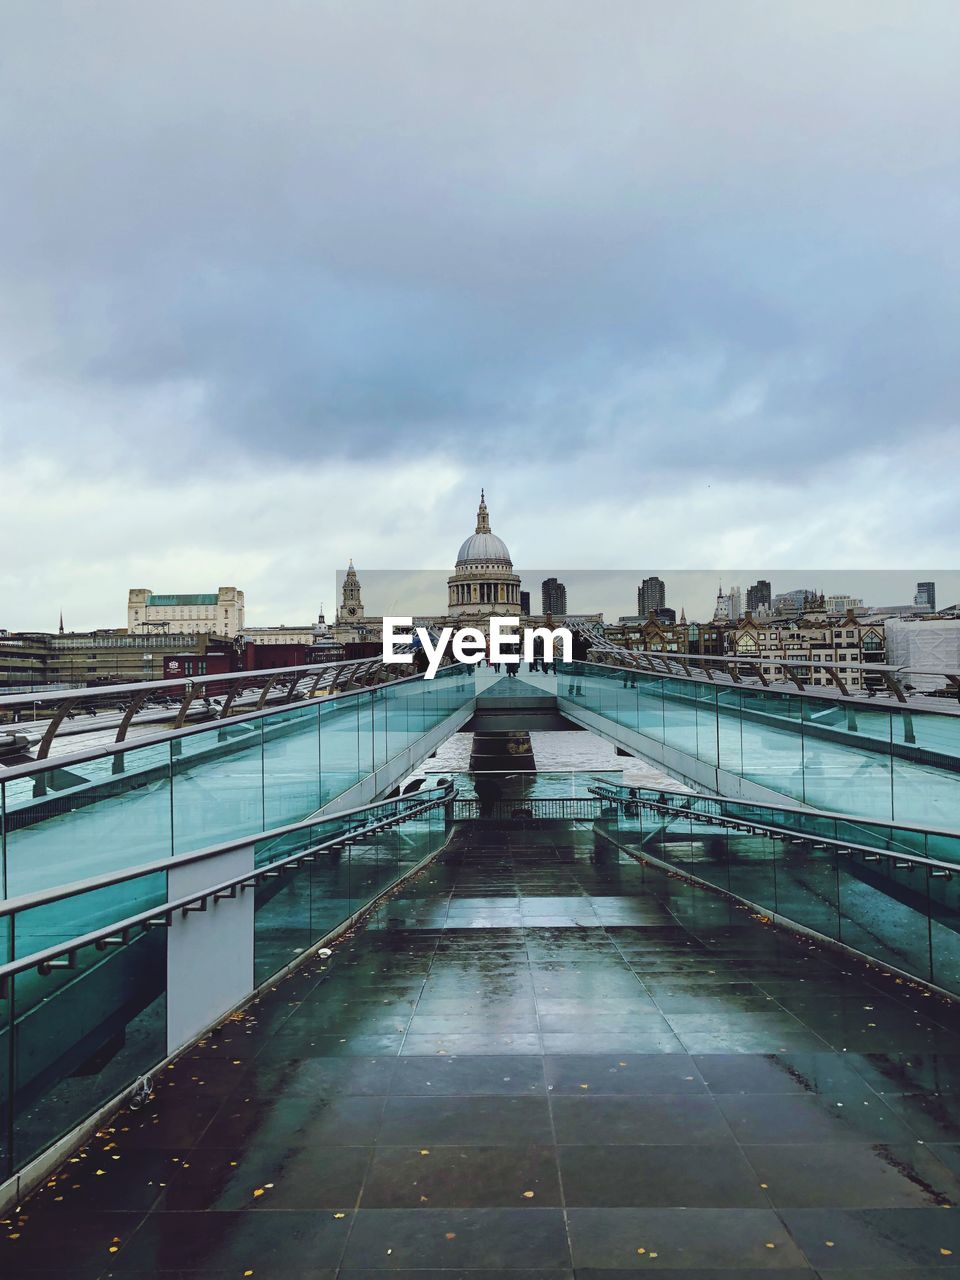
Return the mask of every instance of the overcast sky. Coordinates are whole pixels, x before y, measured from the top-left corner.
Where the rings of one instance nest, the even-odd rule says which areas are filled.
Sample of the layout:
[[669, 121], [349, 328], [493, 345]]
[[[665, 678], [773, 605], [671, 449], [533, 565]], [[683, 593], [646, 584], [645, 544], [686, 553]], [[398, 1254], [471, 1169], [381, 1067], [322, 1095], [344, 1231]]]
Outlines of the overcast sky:
[[308, 620], [332, 602], [337, 567], [447, 568], [474, 521], [479, 487], [486, 486], [493, 524], [520, 564], [666, 568], [955, 566], [958, 531], [960, 7], [955, 0], [655, 0], [379, 0], [3, 1], [0, 28], [0, 626], [52, 629], [62, 606], [68, 626], [123, 625], [128, 586], [175, 592], [244, 587], [250, 623]]

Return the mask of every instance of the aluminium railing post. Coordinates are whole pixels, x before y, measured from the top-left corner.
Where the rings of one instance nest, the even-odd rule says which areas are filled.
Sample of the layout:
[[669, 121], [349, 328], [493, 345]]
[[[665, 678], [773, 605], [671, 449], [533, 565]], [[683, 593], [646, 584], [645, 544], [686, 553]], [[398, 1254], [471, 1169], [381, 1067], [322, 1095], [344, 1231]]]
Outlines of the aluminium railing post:
[[931, 869], [927, 868], [924, 874], [926, 902], [928, 961], [928, 973], [930, 982], [935, 982], [935, 964], [934, 960], [932, 919], [933, 909], [933, 896], [931, 888], [932, 882]]
[[169, 807], [170, 847], [170, 857], [174, 856], [175, 850], [175, 811], [174, 778], [172, 739], [168, 744], [168, 759], [167, 763], [168, 773]]
[[261, 801], [261, 828], [264, 832], [267, 828], [266, 787], [266, 771], [264, 719], [260, 719], [258, 723], [260, 742], [260, 765], [261, 777], [260, 781]]
[[317, 749], [317, 755], [316, 759], [317, 767], [317, 809], [319, 810], [323, 807], [322, 790], [322, 759], [321, 736], [320, 730], [321, 726], [321, 716], [320, 712], [321, 704], [321, 700], [317, 699], [313, 707], [313, 711], [316, 723]]
[[[15, 1040], [16, 1034], [15, 1008], [16, 992], [16, 976], [10, 976], [6, 982], [6, 1013], [8, 1045], [6, 1055], [7, 1101], [3, 1136], [7, 1152], [4, 1173], [4, 1180], [13, 1176], [15, 1171], [14, 1152], [14, 1124], [17, 1056]], [[8, 961], [15, 959], [15, 915], [9, 917], [8, 946]]]

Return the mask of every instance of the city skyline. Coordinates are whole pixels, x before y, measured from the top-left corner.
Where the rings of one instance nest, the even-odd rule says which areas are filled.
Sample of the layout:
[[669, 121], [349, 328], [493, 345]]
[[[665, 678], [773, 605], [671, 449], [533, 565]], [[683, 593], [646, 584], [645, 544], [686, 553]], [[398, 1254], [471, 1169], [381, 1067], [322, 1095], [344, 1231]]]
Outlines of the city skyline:
[[[605, 621], [614, 622], [621, 616], [636, 616], [637, 590], [645, 577], [660, 576], [665, 582], [665, 604], [679, 615], [683, 608], [689, 621], [710, 622], [713, 616], [719, 584], [725, 592], [739, 586], [745, 610], [748, 587], [760, 577], [771, 581], [773, 597], [804, 588], [862, 598], [866, 607], [911, 606], [919, 581], [935, 581], [939, 608], [946, 609], [960, 602], [960, 571], [912, 570], [713, 570], [652, 570], [526, 569], [514, 568], [539, 608], [541, 585], [545, 578], [555, 577], [566, 587], [570, 614], [604, 614]], [[448, 569], [410, 570], [364, 568], [361, 564], [357, 568], [367, 615], [444, 614]], [[311, 624], [322, 607], [328, 623], [336, 613], [346, 569], [341, 569], [322, 595], [304, 601], [281, 618], [240, 583], [235, 583], [246, 595], [246, 626]], [[96, 628], [123, 628], [127, 620], [127, 592], [120, 601], [111, 602], [108, 613], [76, 619], [65, 613], [66, 631], [84, 632]], [[52, 615], [36, 624], [18, 624], [12, 612], [0, 618], [0, 627], [13, 632], [56, 632], [61, 610], [54, 604]], [[216, 590], [222, 583], [199, 582], [200, 588]], [[151, 589], [170, 587], [171, 583], [157, 582]], [[191, 575], [191, 584], [197, 585], [197, 575]]]
[[[708, 622], [713, 619], [718, 583], [716, 570], [595, 570], [552, 568], [528, 569], [514, 563], [514, 571], [538, 599], [541, 581], [551, 576], [565, 584], [570, 615], [603, 613], [606, 622], [615, 622], [619, 616], [636, 616], [637, 589], [645, 577], [660, 576], [665, 582], [665, 606], [676, 609], [677, 618], [684, 607], [688, 621]], [[960, 571], [924, 571], [774, 570], [770, 569], [724, 570], [723, 590], [739, 585], [745, 602], [747, 588], [760, 577], [771, 580], [773, 595], [810, 586], [827, 595], [843, 593], [862, 598], [867, 606], [912, 605], [917, 583], [925, 578], [937, 582], [937, 600], [943, 609], [960, 601]], [[444, 612], [446, 574], [442, 571], [375, 569], [356, 565], [367, 615], [415, 613], [424, 616]], [[337, 599], [344, 573], [337, 572]]]

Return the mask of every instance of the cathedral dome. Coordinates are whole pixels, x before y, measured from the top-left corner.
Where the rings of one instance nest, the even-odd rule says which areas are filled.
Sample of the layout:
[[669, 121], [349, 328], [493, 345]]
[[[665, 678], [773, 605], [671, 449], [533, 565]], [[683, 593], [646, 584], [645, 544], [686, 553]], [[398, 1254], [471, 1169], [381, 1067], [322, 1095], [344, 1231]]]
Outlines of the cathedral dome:
[[448, 617], [459, 619], [467, 618], [481, 621], [491, 615], [516, 616], [520, 614], [520, 578], [514, 573], [509, 551], [505, 543], [492, 533], [484, 494], [482, 490], [475, 532], [464, 541], [460, 547], [453, 575], [448, 578]]
[[497, 536], [491, 533], [475, 533], [466, 539], [460, 547], [457, 558], [457, 565], [467, 562], [487, 562], [496, 561], [510, 563], [510, 554], [504, 542]]
[[494, 562], [510, 565], [511, 561], [509, 550], [504, 542], [491, 531], [485, 499], [482, 491], [475, 533], [468, 537], [462, 544], [459, 550], [456, 563], [458, 568], [462, 565], [472, 563], [489, 563]]

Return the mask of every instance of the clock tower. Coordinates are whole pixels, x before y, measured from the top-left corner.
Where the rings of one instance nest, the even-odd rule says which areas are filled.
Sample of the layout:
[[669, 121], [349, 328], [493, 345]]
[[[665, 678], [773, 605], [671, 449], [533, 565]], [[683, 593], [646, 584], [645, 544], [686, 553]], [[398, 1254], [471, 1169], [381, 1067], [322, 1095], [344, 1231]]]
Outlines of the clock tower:
[[364, 610], [361, 598], [361, 590], [355, 569], [351, 560], [343, 582], [342, 593], [342, 601], [337, 613], [337, 623], [341, 625], [349, 625], [356, 624], [362, 621], [364, 617]]

